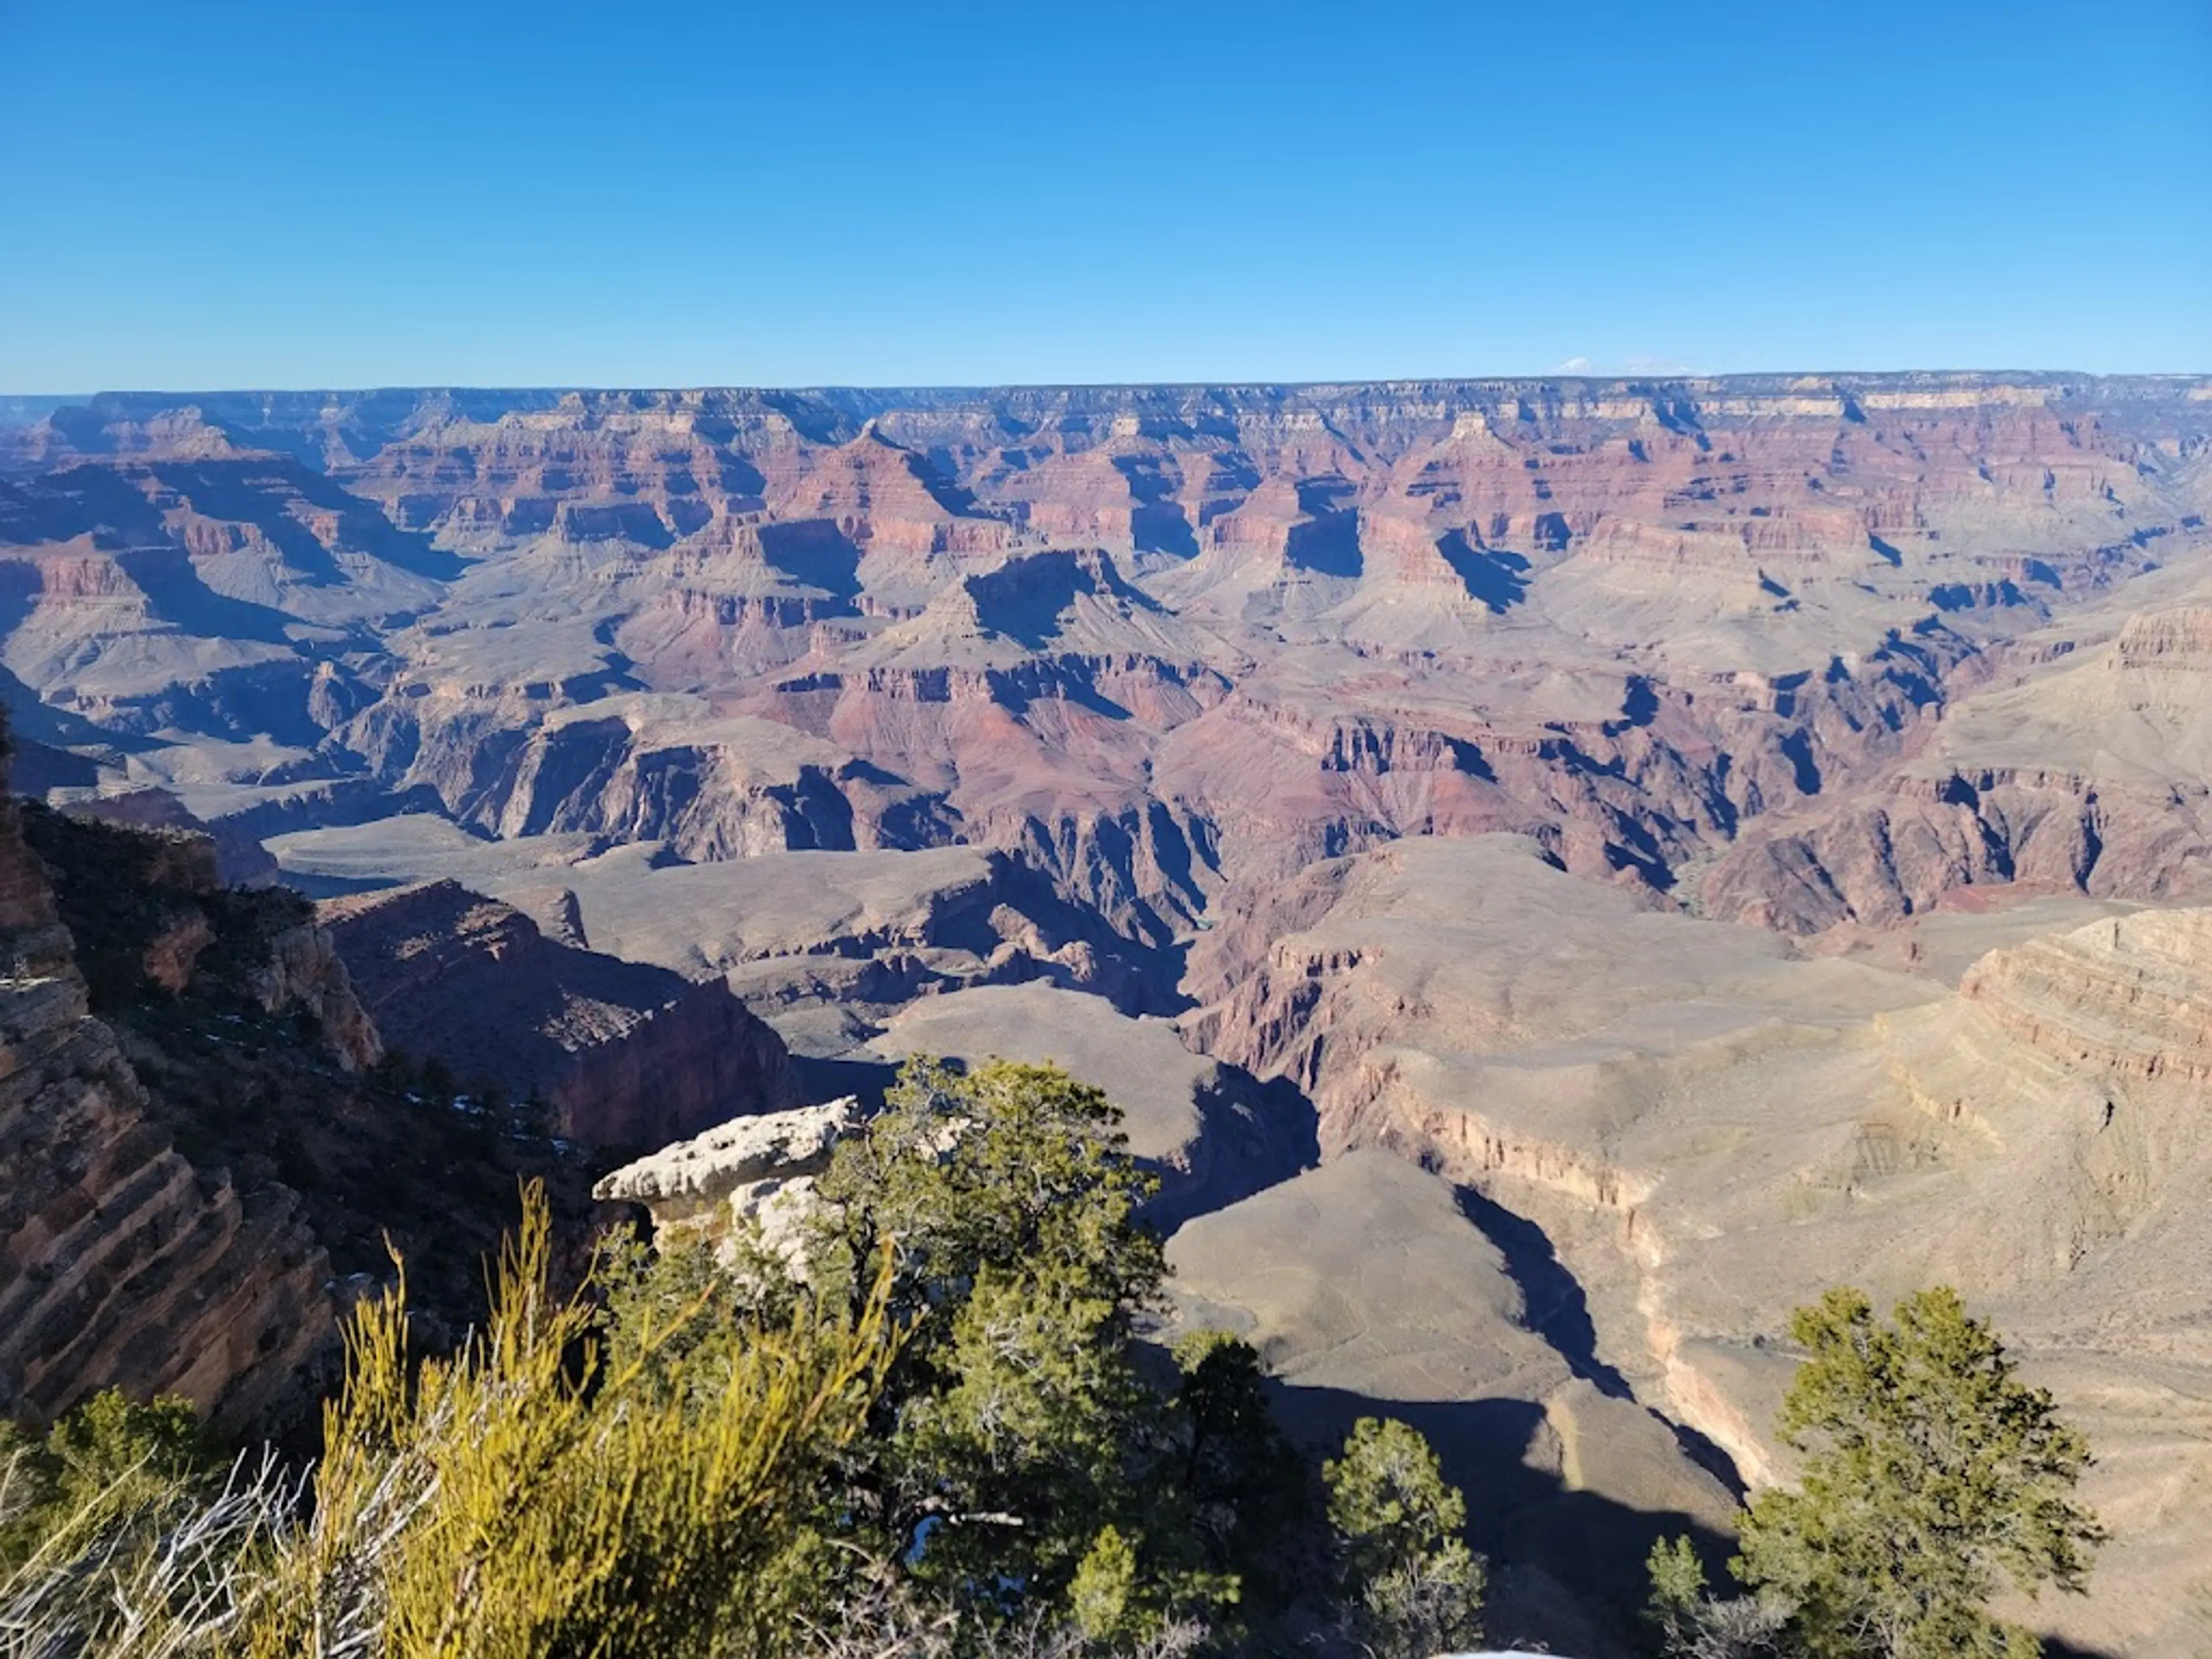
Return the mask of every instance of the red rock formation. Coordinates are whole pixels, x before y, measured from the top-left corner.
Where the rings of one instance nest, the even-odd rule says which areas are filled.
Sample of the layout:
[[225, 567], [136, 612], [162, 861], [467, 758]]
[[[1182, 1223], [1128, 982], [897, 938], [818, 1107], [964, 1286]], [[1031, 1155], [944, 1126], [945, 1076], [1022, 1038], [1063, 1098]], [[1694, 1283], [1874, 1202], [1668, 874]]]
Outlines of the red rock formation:
[[[501, 836], [556, 830], [671, 843], [684, 857], [976, 842], [1041, 857], [1066, 896], [1154, 939], [1183, 927], [1227, 887], [1402, 834], [1533, 833], [1578, 872], [1659, 886], [1716, 861], [1705, 902], [1796, 929], [1905, 914], [1953, 884], [2064, 865], [2056, 835], [2028, 851], [2013, 824], [1922, 808], [1890, 787], [1963, 693], [2073, 641], [2047, 631], [2154, 562], [2171, 568], [2208, 548], [2203, 467], [2212, 407], [2181, 381], [1905, 375], [898, 393], [399, 393], [308, 398], [111, 399], [15, 441], [24, 457], [95, 459], [0, 496], [0, 575], [40, 596], [6, 642], [8, 665], [61, 710], [121, 730], [275, 734], [283, 752], [261, 774], [225, 755], [222, 785], [256, 823], [316, 823], [422, 800]], [[1768, 816], [1802, 811], [1770, 850], [1726, 850]], [[639, 720], [623, 700], [647, 690], [687, 699], [676, 718]], [[2120, 652], [2151, 702], [2159, 696], [2148, 633]], [[441, 588], [447, 547], [482, 561], [466, 582]], [[251, 451], [257, 443], [320, 459], [325, 477]], [[2140, 872], [2107, 855], [2100, 881], [2128, 891]]]
[[750, 1014], [720, 981], [691, 981], [671, 971], [552, 942], [522, 913], [446, 881], [325, 903], [319, 913], [387, 1043], [417, 1060], [441, 1060], [464, 1086], [497, 1085], [518, 1097], [536, 1093], [556, 1111], [563, 1133], [593, 1144], [658, 1146], [738, 1115], [796, 1104], [798, 1081], [781, 1039]]

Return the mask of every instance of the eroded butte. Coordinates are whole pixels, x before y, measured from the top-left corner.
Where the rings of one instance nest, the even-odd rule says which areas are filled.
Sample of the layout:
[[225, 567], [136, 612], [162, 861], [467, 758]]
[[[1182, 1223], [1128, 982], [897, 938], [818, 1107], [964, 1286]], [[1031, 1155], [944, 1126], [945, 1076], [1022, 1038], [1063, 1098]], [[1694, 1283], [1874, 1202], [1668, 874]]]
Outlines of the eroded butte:
[[0, 679], [19, 738], [18, 786], [207, 822], [234, 860], [262, 846], [362, 944], [481, 985], [506, 952], [581, 974], [586, 951], [653, 965], [641, 1032], [744, 1030], [739, 1011], [675, 984], [719, 978], [787, 1042], [811, 1098], [871, 1089], [904, 1052], [1056, 1058], [1126, 1098], [1139, 1151], [1162, 1171], [1182, 1316], [1252, 1332], [1310, 1423], [1378, 1400], [1434, 1426], [1491, 1512], [1513, 1619], [1558, 1642], [1596, 1644], [1571, 1615], [1601, 1591], [1562, 1540], [1595, 1528], [1724, 1525], [1727, 1484], [1788, 1473], [1771, 1432], [1788, 1309], [1845, 1279], [1882, 1295], [1946, 1279], [1997, 1320], [2100, 1449], [2090, 1494], [2117, 1534], [2092, 1595], [2030, 1616], [2094, 1649], [2173, 1658], [2203, 1650], [2210, 1545], [2212, 1010], [2212, 382], [2181, 378], [1913, 375], [920, 392], [112, 395], [0, 433]]

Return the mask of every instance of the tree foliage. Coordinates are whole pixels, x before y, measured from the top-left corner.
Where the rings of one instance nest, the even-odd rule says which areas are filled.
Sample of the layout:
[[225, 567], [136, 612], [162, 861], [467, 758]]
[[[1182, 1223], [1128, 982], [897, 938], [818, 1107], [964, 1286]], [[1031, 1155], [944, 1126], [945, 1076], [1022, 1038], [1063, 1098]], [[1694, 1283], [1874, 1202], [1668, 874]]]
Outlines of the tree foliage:
[[855, 1293], [858, 1266], [884, 1249], [894, 1261], [890, 1309], [907, 1334], [866, 1439], [851, 1448], [833, 1508], [862, 1555], [903, 1561], [912, 1577], [978, 1618], [1011, 1626], [1041, 1619], [1146, 1642], [1200, 1618], [1222, 1634], [1263, 1624], [1300, 1589], [1296, 1556], [1310, 1520], [1308, 1470], [1273, 1421], [1258, 1355], [1246, 1344], [1212, 1332], [1185, 1339], [1169, 1377], [1142, 1351], [1140, 1327], [1158, 1309], [1166, 1270], [1160, 1241], [1140, 1215], [1156, 1182], [1130, 1155], [1108, 1096], [1054, 1066], [994, 1061], [967, 1073], [921, 1056], [908, 1063], [882, 1114], [838, 1147], [816, 1191], [823, 1200], [805, 1254], [816, 1292], [827, 1300]]
[[112, 1388], [88, 1398], [36, 1438], [0, 1421], [0, 1656], [94, 1655], [127, 1659], [201, 1652], [235, 1616], [289, 1495], [270, 1462], [235, 1468], [229, 1480], [186, 1401], [171, 1397], [137, 1402]]
[[1180, 1495], [1179, 1517], [1206, 1569], [1235, 1578], [1247, 1603], [1261, 1607], [1280, 1606], [1296, 1594], [1303, 1565], [1301, 1544], [1314, 1518], [1310, 1469], [1279, 1426], [1267, 1395], [1261, 1356], [1249, 1344], [1225, 1332], [1202, 1328], [1186, 1334], [1173, 1352], [1181, 1377], [1169, 1431], [1170, 1468], [1157, 1486]]
[[[1077, 1081], [1058, 1066], [994, 1060], [965, 1074], [939, 1060], [918, 1055], [904, 1066], [882, 1113], [838, 1146], [817, 1188], [817, 1237], [810, 1251], [816, 1282], [855, 1296], [886, 1243], [895, 1258], [890, 1310], [908, 1321], [963, 1300], [984, 1274], [1049, 1280], [1076, 1297], [1114, 1307], [1123, 1325], [1155, 1302], [1166, 1273], [1160, 1239], [1137, 1215], [1158, 1184], [1128, 1154], [1118, 1111], [1102, 1090]], [[924, 1368], [947, 1340], [945, 1331], [921, 1328], [900, 1363], [910, 1370]]]
[[1654, 1614], [1674, 1654], [1714, 1656], [1783, 1650], [1816, 1659], [1954, 1659], [2035, 1653], [2033, 1636], [1996, 1620], [1988, 1605], [2002, 1590], [2081, 1592], [2103, 1528], [2071, 1495], [2090, 1458], [2083, 1437], [2059, 1419], [2049, 1393], [2024, 1385], [1991, 1327], [1970, 1316], [1954, 1291], [1939, 1287], [1905, 1297], [1884, 1323], [1862, 1293], [1844, 1287], [1793, 1316], [1792, 1334], [1808, 1354], [1786, 1398], [1778, 1427], [1805, 1462], [1799, 1486], [1762, 1492], [1743, 1515], [1735, 1573], [1754, 1593], [1747, 1601], [1717, 1603], [1703, 1595], [1703, 1576], [1685, 1541], [1653, 1553]]
[[0, 1653], [112, 1659], [1152, 1659], [1281, 1648], [1336, 1614], [1313, 1571], [1338, 1540], [1355, 1633], [1379, 1659], [1413, 1659], [1471, 1638], [1481, 1571], [1458, 1537], [1465, 1507], [1416, 1433], [1364, 1422], [1329, 1473], [1331, 1534], [1318, 1526], [1315, 1474], [1275, 1425], [1259, 1353], [1228, 1334], [1196, 1332], [1165, 1356], [1146, 1341], [1166, 1269], [1139, 1208], [1152, 1182], [1127, 1152], [1106, 1097], [1051, 1067], [990, 1065], [966, 1076], [926, 1060], [910, 1067], [886, 1110], [834, 1155], [798, 1271], [763, 1259], [734, 1273], [708, 1248], [606, 1246], [579, 1291], [556, 1293], [550, 1206], [534, 1186], [494, 1269], [488, 1322], [453, 1354], [421, 1353], [411, 1343], [406, 1277], [349, 1321], [343, 1388], [325, 1409], [323, 1455], [306, 1477], [267, 1459], [211, 1469], [182, 1405], [98, 1399], [40, 1441], [0, 1442], [0, 1539], [21, 1545], [15, 1570], [0, 1560]]
[[1656, 1540], [1646, 1560], [1650, 1591], [1644, 1614], [1668, 1659], [1775, 1659], [1790, 1650], [1784, 1645], [1789, 1620], [1788, 1610], [1771, 1595], [1717, 1597], [1709, 1595], [1705, 1568], [1689, 1538]]
[[0, 1572], [20, 1566], [46, 1540], [66, 1524], [96, 1524], [102, 1518], [149, 1511], [170, 1494], [204, 1495], [221, 1486], [223, 1462], [205, 1436], [189, 1402], [172, 1395], [137, 1402], [112, 1387], [91, 1396], [57, 1421], [41, 1440], [0, 1420]]
[[1357, 1422], [1339, 1457], [1323, 1466], [1329, 1520], [1339, 1540], [1350, 1632], [1374, 1659], [1419, 1659], [1470, 1646], [1479, 1638], [1486, 1573], [1462, 1539], [1467, 1513], [1462, 1493], [1444, 1480], [1435, 1453], [1419, 1432], [1398, 1420], [1363, 1418]]
[[822, 1200], [806, 1253], [815, 1288], [827, 1300], [857, 1297], [870, 1260], [887, 1250], [892, 1263], [890, 1308], [907, 1337], [877, 1407], [873, 1435], [854, 1450], [839, 1507], [855, 1518], [872, 1549], [903, 1559], [946, 1592], [1012, 1605], [1060, 1596], [1106, 1528], [1151, 1558], [1130, 1483], [1160, 1407], [1137, 1370], [1134, 1322], [1156, 1303], [1165, 1271], [1160, 1243], [1137, 1213], [1155, 1184], [1128, 1155], [1108, 1097], [1055, 1067], [994, 1062], [966, 1074], [925, 1057], [908, 1063], [880, 1115], [838, 1146], [816, 1190]]

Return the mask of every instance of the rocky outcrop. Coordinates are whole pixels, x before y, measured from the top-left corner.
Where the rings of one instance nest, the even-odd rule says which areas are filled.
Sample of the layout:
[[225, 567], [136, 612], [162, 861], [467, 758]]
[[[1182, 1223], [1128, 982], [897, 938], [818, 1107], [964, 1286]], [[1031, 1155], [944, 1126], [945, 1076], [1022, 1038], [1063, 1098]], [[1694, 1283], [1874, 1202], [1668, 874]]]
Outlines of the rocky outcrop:
[[248, 984], [263, 1009], [272, 1013], [298, 1007], [312, 1016], [324, 1041], [348, 1070], [360, 1071], [375, 1064], [385, 1054], [383, 1037], [359, 998], [331, 933], [319, 926], [305, 924], [278, 933], [270, 940], [266, 959], [249, 971]]
[[216, 860], [214, 878], [223, 886], [257, 887], [269, 885], [276, 879], [277, 864], [258, 841], [244, 833], [235, 819], [212, 826], [191, 813], [177, 796], [165, 789], [149, 787], [70, 801], [62, 809], [71, 814], [132, 828], [207, 836], [213, 844]]
[[858, 1101], [848, 1096], [824, 1103], [735, 1119], [693, 1139], [671, 1146], [605, 1176], [593, 1188], [593, 1196], [604, 1202], [639, 1203], [648, 1212], [656, 1231], [702, 1232], [720, 1244], [744, 1239], [794, 1266], [799, 1260], [799, 1230], [812, 1203], [815, 1178], [827, 1169], [833, 1146], [862, 1121]]
[[1720, 855], [1701, 880], [1698, 896], [1705, 914], [1803, 936], [1848, 923], [1885, 927], [1932, 909], [1960, 889], [2015, 886], [2027, 891], [2075, 890], [2102, 897], [2187, 902], [2212, 895], [2212, 833], [2208, 833], [2203, 786], [2192, 781], [2169, 784], [2136, 775], [2106, 778], [2055, 767], [2008, 767], [1908, 775], [1831, 810], [1765, 823]]
[[300, 1218], [295, 1194], [272, 1184], [242, 1191], [224, 1170], [197, 1169], [173, 1147], [109, 1027], [93, 1018], [43, 871], [22, 839], [13, 800], [0, 803], [0, 958], [10, 965], [0, 985], [0, 1413], [44, 1420], [103, 1387], [184, 1395], [222, 1427], [236, 1431], [282, 1419], [312, 1398], [316, 1364], [335, 1340], [328, 1260]]
[[154, 988], [173, 1000], [201, 988], [204, 976], [220, 982], [211, 989], [243, 995], [266, 1014], [299, 1010], [309, 1017], [329, 1053], [350, 1072], [371, 1066], [383, 1054], [380, 1036], [358, 1000], [328, 936], [313, 926], [308, 905], [288, 890], [225, 884], [221, 844], [201, 828], [179, 827], [153, 791], [153, 805], [120, 813], [55, 812], [34, 804], [24, 808], [29, 841], [49, 860], [64, 915], [72, 925], [80, 963], [92, 984], [96, 1007], [127, 1011], [141, 990]]
[[817, 1175], [825, 1168], [831, 1148], [859, 1121], [858, 1101], [849, 1096], [821, 1104], [736, 1118], [690, 1139], [669, 1146], [602, 1177], [592, 1191], [600, 1200], [636, 1202], [648, 1208], [658, 1224], [689, 1220], [705, 1213], [741, 1185], [770, 1177], [789, 1180]]
[[191, 984], [199, 955], [216, 940], [213, 928], [204, 913], [194, 909], [167, 925], [149, 942], [139, 960], [144, 975], [172, 995], [181, 994]]
[[1991, 952], [1971, 968], [1960, 983], [1960, 994], [2028, 1048], [2090, 1073], [2199, 1085], [2212, 1082], [2212, 909], [2142, 912]]
[[319, 915], [386, 1042], [418, 1060], [439, 1060], [465, 1087], [495, 1087], [516, 1097], [536, 1095], [555, 1110], [564, 1134], [597, 1145], [659, 1145], [741, 1112], [781, 1109], [797, 1099], [797, 1079], [781, 1039], [751, 1015], [721, 981], [692, 981], [671, 970], [556, 944], [520, 912], [447, 881], [325, 903]]

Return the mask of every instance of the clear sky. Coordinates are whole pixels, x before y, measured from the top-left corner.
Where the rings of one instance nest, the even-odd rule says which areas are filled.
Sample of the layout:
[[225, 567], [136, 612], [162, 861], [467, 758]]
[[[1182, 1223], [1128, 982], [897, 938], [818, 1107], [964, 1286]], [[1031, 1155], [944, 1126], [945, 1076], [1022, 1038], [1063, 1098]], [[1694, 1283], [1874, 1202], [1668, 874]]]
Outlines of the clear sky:
[[2212, 371], [2212, 0], [1092, 0], [1006, 4], [921, 0], [0, 0], [0, 392], [396, 385], [959, 384], [1918, 367]]

